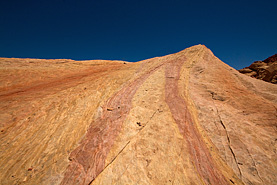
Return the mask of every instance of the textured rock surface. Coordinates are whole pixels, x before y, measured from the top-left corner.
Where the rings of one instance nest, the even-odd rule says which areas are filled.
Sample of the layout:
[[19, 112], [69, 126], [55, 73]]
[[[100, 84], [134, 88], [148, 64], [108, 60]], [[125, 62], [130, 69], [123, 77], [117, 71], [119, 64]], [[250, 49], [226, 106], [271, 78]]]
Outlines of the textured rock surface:
[[268, 58], [263, 61], [257, 61], [252, 64], [248, 67], [241, 69], [238, 71], [249, 76], [259, 79], [276, 84], [277, 84], [277, 54], [274, 55]]
[[0, 184], [277, 184], [276, 172], [277, 166], [276, 148], [277, 142], [277, 89], [276, 85], [251, 78], [238, 72], [215, 57], [211, 51], [204, 46], [197, 45], [175, 54], [150, 59], [135, 63], [119, 61], [88, 61], [21, 59], [0, 59], [1, 80], [0, 93], [0, 164]]

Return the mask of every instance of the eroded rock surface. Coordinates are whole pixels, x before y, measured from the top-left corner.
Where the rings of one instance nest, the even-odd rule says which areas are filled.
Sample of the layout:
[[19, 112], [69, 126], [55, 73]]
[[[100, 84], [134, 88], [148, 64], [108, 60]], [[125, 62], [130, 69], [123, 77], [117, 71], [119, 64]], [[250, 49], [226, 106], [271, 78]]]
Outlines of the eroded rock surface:
[[274, 55], [268, 58], [263, 61], [256, 61], [249, 66], [239, 70], [239, 72], [240, 72], [249, 76], [269, 82], [276, 84], [277, 84], [277, 54]]
[[250, 78], [238, 72], [215, 57], [211, 51], [202, 45], [197, 45], [175, 54], [150, 59], [134, 63], [119, 61], [83, 61], [61, 60], [17, 59], [0, 58], [1, 81], [0, 92], [0, 125], [1, 129], [0, 152], [0, 184], [277, 184], [276, 172], [277, 166], [276, 148], [277, 142], [277, 89], [276, 85]]

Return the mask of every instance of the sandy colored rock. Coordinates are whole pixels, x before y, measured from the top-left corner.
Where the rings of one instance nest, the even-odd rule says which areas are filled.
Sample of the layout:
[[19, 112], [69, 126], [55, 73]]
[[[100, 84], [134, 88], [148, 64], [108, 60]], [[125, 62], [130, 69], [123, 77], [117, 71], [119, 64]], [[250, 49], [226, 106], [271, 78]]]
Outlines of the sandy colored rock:
[[277, 136], [277, 89], [276, 85], [257, 80], [240, 73], [222, 62], [208, 49], [202, 45], [197, 45], [174, 54], [133, 63], [118, 61], [82, 61], [64, 60], [16, 59], [0, 58], [1, 81], [0, 88], [0, 184], [276, 184], [277, 162], [276, 152]]

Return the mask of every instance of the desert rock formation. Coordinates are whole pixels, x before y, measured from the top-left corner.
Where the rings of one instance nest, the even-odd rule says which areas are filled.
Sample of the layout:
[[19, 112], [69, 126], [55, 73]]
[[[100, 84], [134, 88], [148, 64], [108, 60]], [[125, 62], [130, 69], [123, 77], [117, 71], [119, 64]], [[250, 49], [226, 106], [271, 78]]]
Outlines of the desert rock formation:
[[249, 66], [239, 70], [239, 72], [240, 72], [249, 76], [269, 82], [276, 84], [277, 84], [277, 54], [274, 55], [268, 58], [263, 61], [256, 61]]
[[174, 54], [133, 63], [121, 61], [106, 61], [102, 60], [88, 61], [25, 59], [16, 59], [0, 58], [1, 81], [0, 88], [0, 184], [142, 184], [277, 184], [277, 157], [276, 153], [277, 139], [277, 86], [244, 75], [219, 60], [209, 49], [202, 45], [197, 45]]

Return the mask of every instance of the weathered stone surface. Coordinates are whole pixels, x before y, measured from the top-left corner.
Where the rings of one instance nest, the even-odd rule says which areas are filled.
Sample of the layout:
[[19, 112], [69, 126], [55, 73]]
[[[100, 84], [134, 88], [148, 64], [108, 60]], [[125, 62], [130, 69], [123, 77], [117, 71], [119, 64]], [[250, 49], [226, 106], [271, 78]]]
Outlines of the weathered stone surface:
[[276, 154], [277, 132], [277, 89], [276, 85], [253, 79], [241, 74], [215, 57], [211, 51], [201, 44], [174, 54], [133, 63], [118, 61], [88, 61], [21, 59], [0, 59], [1, 80], [0, 93], [0, 180], [1, 184], [276, 184], [277, 162]]
[[249, 66], [239, 70], [239, 72], [255, 78], [263, 80], [267, 82], [271, 82], [272, 83], [277, 84], [277, 54], [274, 55], [268, 58], [263, 61], [256, 61]]

